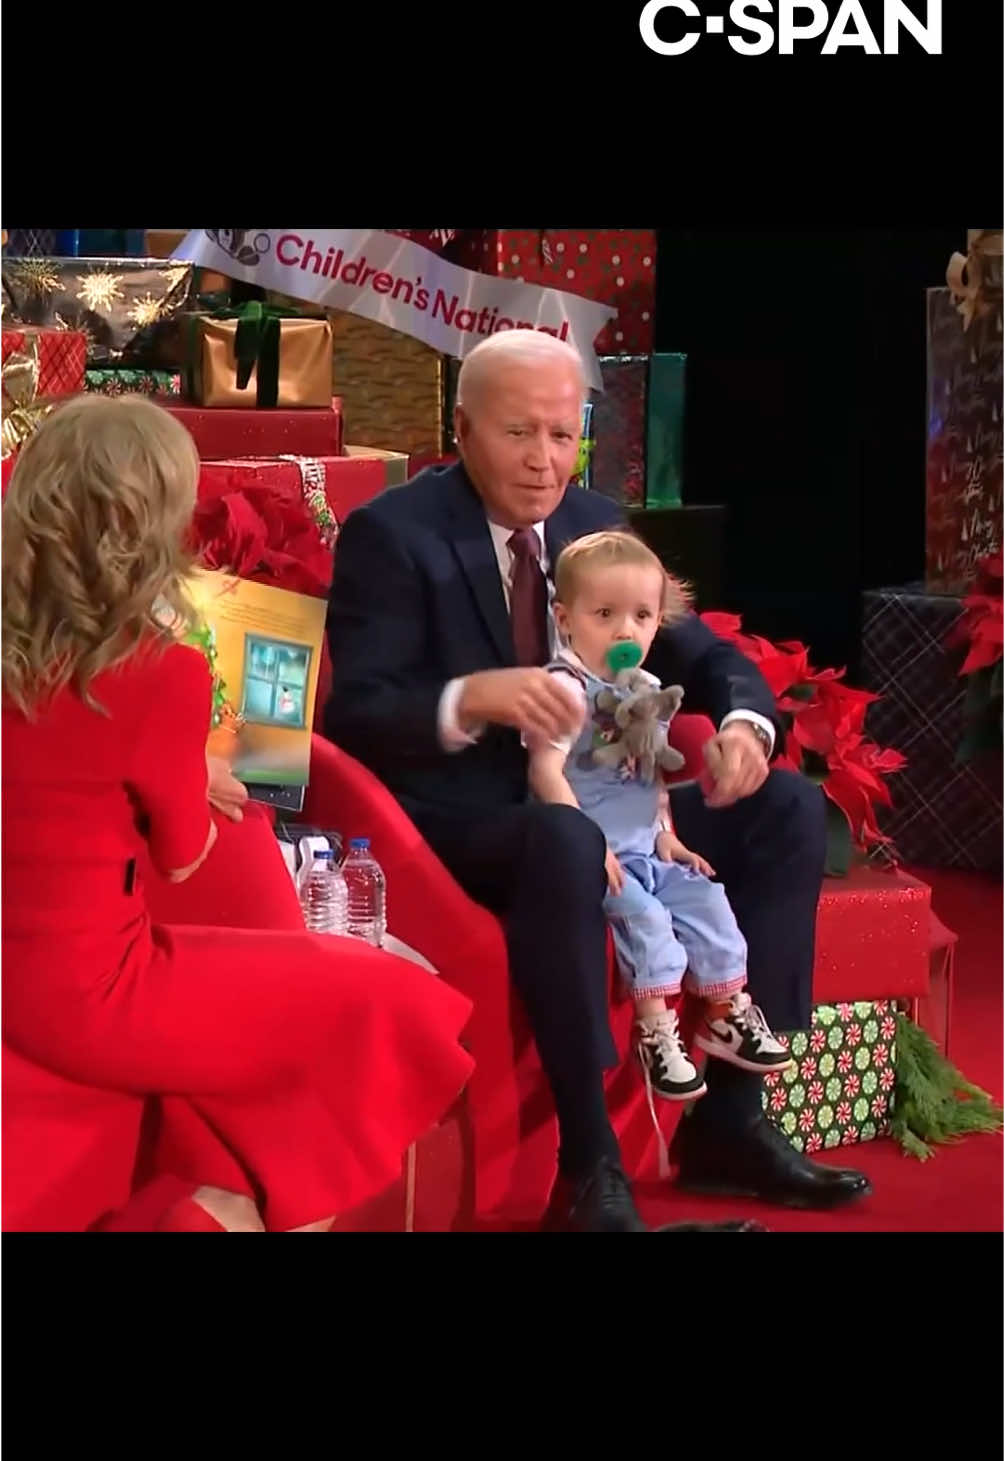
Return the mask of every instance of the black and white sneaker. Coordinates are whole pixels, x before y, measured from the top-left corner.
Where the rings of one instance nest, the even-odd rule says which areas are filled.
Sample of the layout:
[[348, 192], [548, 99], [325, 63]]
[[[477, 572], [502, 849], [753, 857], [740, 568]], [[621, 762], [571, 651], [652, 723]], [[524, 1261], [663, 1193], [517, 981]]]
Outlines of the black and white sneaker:
[[642, 1017], [636, 1021], [636, 1051], [647, 1081], [655, 1093], [664, 1099], [677, 1101], [692, 1100], [705, 1094], [707, 1088], [703, 1078], [689, 1058], [680, 1038], [676, 1013], [668, 1010], [652, 1016]]
[[793, 1064], [790, 1054], [770, 1029], [761, 1011], [744, 991], [732, 996], [730, 1011], [724, 1017], [703, 1021], [694, 1043], [713, 1057], [725, 1060], [743, 1069], [755, 1072], [784, 1071]]

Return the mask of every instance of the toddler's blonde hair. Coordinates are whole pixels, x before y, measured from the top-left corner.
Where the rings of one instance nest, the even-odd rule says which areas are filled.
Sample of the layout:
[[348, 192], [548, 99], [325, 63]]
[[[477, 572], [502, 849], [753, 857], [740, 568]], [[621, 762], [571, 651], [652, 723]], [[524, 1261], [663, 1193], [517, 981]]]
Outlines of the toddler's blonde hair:
[[692, 601], [690, 586], [669, 574], [651, 548], [638, 536], [626, 530], [605, 530], [586, 535], [568, 544], [559, 555], [555, 569], [556, 599], [569, 608], [585, 579], [594, 571], [612, 566], [628, 565], [655, 570], [662, 578], [661, 621], [667, 625], [677, 623], [689, 613]]

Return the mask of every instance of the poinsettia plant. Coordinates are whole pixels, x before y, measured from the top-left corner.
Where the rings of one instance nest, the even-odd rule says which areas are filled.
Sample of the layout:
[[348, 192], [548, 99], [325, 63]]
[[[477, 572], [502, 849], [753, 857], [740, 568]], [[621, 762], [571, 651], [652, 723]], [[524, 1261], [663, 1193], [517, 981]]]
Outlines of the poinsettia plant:
[[755, 663], [772, 690], [784, 731], [784, 742], [774, 764], [802, 773], [820, 785], [825, 793], [828, 818], [827, 873], [846, 876], [856, 851], [864, 855], [882, 846], [892, 856], [892, 844], [876, 823], [876, 807], [893, 805], [884, 777], [903, 768], [907, 759], [897, 750], [881, 748], [864, 734], [866, 709], [879, 696], [844, 684], [844, 670], [813, 668], [806, 647], [798, 641], [773, 642], [744, 632], [740, 616], [709, 611], [700, 618], [715, 633], [734, 644]]
[[966, 763], [978, 755], [1002, 747], [1003, 669], [1003, 557], [1000, 552], [979, 560], [974, 590], [963, 599], [963, 613], [950, 632], [946, 642], [952, 645], [966, 645], [967, 650], [958, 674], [968, 677], [964, 710], [965, 732], [956, 759], [958, 764]]

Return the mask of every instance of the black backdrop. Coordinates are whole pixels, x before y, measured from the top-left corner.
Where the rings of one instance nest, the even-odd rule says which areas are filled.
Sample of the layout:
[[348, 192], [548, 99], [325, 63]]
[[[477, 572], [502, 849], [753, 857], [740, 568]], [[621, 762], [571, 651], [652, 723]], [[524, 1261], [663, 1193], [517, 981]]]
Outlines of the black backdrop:
[[965, 228], [755, 231], [719, 228], [659, 230], [655, 349], [688, 353], [684, 502], [727, 506], [723, 607], [742, 613], [749, 628], [774, 638], [803, 638], [817, 662], [857, 669], [861, 589], [921, 578], [924, 566], [924, 450], [926, 394], [925, 289], [942, 284], [949, 255], [965, 245]]

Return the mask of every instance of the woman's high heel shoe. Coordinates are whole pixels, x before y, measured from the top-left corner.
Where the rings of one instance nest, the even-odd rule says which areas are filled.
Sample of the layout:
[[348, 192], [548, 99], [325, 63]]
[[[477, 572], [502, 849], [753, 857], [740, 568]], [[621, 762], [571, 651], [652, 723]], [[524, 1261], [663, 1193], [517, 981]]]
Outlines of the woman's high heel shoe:
[[177, 1201], [168, 1208], [156, 1222], [153, 1230], [159, 1232], [201, 1232], [226, 1231], [228, 1230], [190, 1196]]

